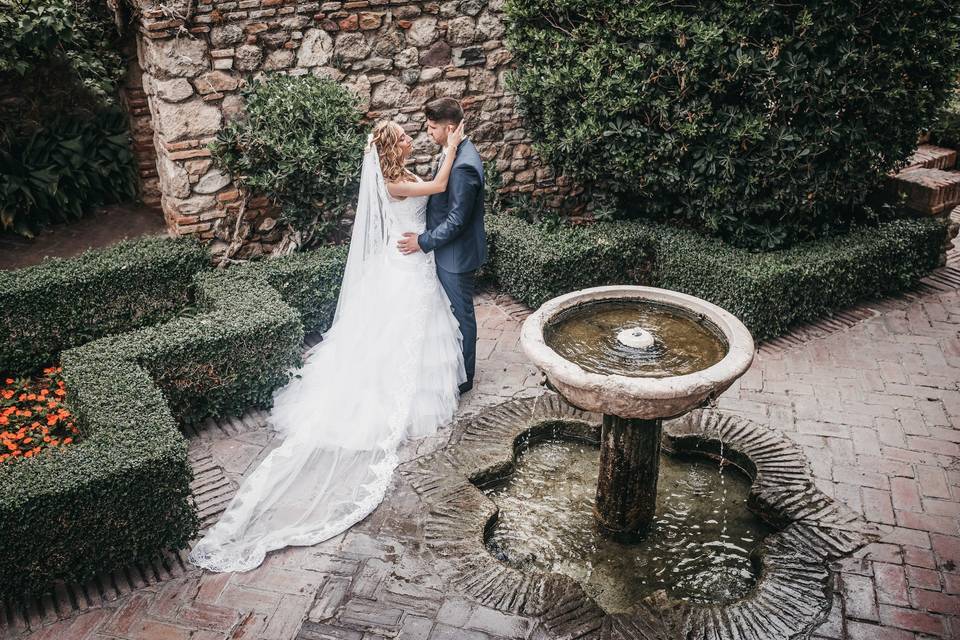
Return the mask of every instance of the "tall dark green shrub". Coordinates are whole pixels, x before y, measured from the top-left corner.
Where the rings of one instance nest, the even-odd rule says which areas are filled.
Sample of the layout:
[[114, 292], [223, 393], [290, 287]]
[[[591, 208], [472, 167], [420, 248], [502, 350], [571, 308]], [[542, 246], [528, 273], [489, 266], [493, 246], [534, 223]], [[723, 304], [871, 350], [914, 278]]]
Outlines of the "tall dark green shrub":
[[540, 155], [585, 183], [601, 183], [643, 215], [685, 220], [741, 245], [770, 248], [825, 234], [873, 216], [863, 204], [886, 174], [913, 151], [920, 128], [928, 123], [955, 81], [960, 47], [960, 15], [953, 0], [896, 1], [817, 0], [791, 3], [768, 0], [710, 0], [699, 2], [595, 0], [506, 0], [507, 40], [517, 63], [511, 81]]
[[212, 147], [214, 159], [233, 174], [237, 183], [252, 192], [265, 195], [281, 208], [280, 220], [301, 236], [301, 243], [306, 244], [314, 237], [322, 237], [339, 228], [342, 217], [354, 203], [359, 177], [359, 170], [365, 139], [357, 98], [344, 87], [331, 80], [312, 76], [296, 77], [277, 75], [255, 84], [245, 91], [246, 118], [232, 122], [222, 129]]

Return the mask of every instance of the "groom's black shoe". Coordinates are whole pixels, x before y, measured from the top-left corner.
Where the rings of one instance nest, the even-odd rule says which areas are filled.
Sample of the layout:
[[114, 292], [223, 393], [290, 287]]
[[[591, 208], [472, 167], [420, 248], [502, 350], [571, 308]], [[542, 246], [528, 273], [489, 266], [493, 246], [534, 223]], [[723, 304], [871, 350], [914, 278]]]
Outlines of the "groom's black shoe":
[[473, 380], [469, 380], [459, 385], [459, 393], [464, 394], [469, 391], [473, 388]]

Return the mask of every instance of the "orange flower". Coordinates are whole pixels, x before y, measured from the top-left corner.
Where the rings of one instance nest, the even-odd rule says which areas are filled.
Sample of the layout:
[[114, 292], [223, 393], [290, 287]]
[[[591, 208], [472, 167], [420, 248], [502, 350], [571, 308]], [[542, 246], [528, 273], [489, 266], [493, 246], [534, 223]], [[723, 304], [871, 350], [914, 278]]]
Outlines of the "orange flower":
[[10, 378], [8, 378], [5, 380], [6, 384], [12, 384], [14, 383], [14, 379]]
[[72, 437], [68, 437], [63, 440], [64, 445], [65, 444], [69, 444], [73, 442], [73, 438]]

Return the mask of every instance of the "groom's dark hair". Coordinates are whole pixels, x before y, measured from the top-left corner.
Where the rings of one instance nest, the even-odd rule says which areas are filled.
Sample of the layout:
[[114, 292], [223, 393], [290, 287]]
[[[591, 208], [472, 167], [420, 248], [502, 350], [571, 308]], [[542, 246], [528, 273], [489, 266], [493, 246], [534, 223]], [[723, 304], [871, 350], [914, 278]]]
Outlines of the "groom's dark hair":
[[433, 101], [426, 105], [424, 113], [428, 119], [437, 122], [459, 125], [464, 117], [464, 112], [459, 102], [452, 98], [444, 97]]

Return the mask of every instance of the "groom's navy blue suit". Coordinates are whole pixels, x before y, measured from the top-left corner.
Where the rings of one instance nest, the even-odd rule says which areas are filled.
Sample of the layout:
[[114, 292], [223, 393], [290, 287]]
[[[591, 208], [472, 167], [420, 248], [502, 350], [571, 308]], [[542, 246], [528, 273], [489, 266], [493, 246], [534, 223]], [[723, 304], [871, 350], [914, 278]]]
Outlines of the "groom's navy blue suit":
[[477, 327], [473, 303], [476, 270], [487, 260], [487, 247], [484, 226], [484, 174], [482, 161], [476, 148], [471, 141], [465, 140], [460, 143], [445, 193], [430, 195], [427, 207], [426, 218], [427, 231], [418, 236], [418, 244], [424, 252], [434, 251], [439, 280], [449, 298], [463, 337], [464, 362], [468, 379], [466, 387], [472, 386], [475, 372]]

